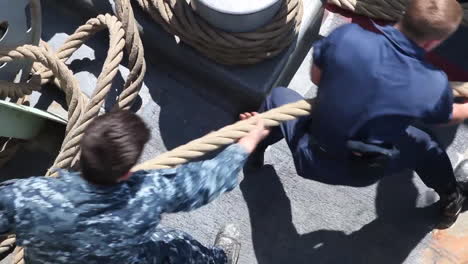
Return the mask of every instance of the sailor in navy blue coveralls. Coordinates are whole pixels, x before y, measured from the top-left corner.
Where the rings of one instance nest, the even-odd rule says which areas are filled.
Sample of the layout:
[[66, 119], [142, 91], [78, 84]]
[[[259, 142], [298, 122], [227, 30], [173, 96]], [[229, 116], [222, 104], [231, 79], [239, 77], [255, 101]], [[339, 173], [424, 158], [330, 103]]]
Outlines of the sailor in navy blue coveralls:
[[[312, 115], [283, 123], [279, 127], [273, 128], [271, 134], [262, 144], [263, 150], [269, 145], [273, 144], [284, 138], [291, 149], [297, 172], [300, 176], [328, 184], [354, 186], [367, 186], [379, 180], [382, 176], [408, 169], [415, 170], [425, 184], [440, 194], [453, 192], [456, 184], [452, 166], [447, 154], [433, 138], [425, 132], [412, 125], [417, 121], [431, 124], [448, 123], [451, 119], [453, 96], [445, 73], [424, 61], [425, 51], [393, 26], [382, 27], [375, 25], [382, 34], [367, 31], [354, 23], [338, 28], [327, 37], [315, 43], [313, 51], [314, 64], [321, 69], [321, 78], [317, 96]], [[274, 89], [262, 105], [260, 113], [304, 98], [291, 89], [279, 87]]]

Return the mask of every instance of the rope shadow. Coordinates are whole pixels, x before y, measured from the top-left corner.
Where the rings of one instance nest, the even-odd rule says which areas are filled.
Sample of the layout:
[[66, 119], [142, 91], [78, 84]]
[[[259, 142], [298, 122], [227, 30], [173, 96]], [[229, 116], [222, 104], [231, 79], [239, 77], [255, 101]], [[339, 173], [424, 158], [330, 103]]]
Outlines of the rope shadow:
[[[403, 263], [411, 252], [434, 226], [437, 212], [435, 206], [416, 208], [416, 200], [418, 193], [412, 181], [411, 175], [407, 173], [384, 178], [378, 185], [378, 191], [376, 199], [377, 218], [357, 231], [348, 235], [341, 231], [323, 229], [300, 235], [292, 222], [291, 204], [275, 171], [272, 166], [267, 166], [255, 173], [245, 171], [245, 178], [240, 187], [248, 206], [252, 229], [252, 237], [255, 254], [259, 264], [276, 264], [293, 263], [297, 264], [322, 263], [381, 263], [386, 264]], [[309, 210], [315, 210], [312, 205]]]
[[[73, 55], [73, 60], [67, 62], [67, 64], [79, 80], [82, 87], [80, 88], [87, 94], [91, 95], [95, 88], [97, 78], [101, 74], [103, 65], [106, 58], [109, 47], [109, 34], [107, 28], [93, 36], [79, 49]], [[58, 32], [66, 32], [69, 36], [79, 27], [83, 25], [87, 19], [83, 19], [73, 13], [68, 9], [56, 4], [52, 2], [45, 2], [44, 13], [44, 25], [46, 25], [42, 38], [47, 42], [54, 38]], [[117, 96], [121, 93], [125, 82], [121, 69], [114, 79], [112, 85], [111, 89], [105, 99], [104, 109], [109, 112], [115, 104]], [[132, 111], [138, 111], [142, 105], [142, 99], [138, 95], [132, 107]], [[121, 65], [128, 66], [128, 59], [127, 52], [125, 52]], [[108, 6], [107, 9], [112, 10], [110, 3], [103, 2], [98, 5]], [[57, 23], [57, 16], [66, 20], [66, 22], [62, 21]], [[40, 107], [49, 107], [45, 104], [46, 98]], [[69, 15], [64, 17], [63, 13]], [[64, 37], [57, 37], [61, 40]], [[92, 60], [88, 57], [95, 57]]]
[[[144, 81], [148, 88], [149, 96], [153, 102], [144, 105], [140, 110], [139, 114], [152, 120], [146, 120], [151, 128], [154, 126], [154, 130], [160, 133], [157, 137], [160, 136], [166, 149], [172, 149], [199, 137], [203, 136], [212, 131], [234, 122], [237, 117], [232, 113], [237, 113], [235, 105], [225, 99], [226, 96], [215, 95], [203, 88], [210, 83], [201, 83], [185, 73], [174, 73], [178, 70], [162, 60], [158, 66], [148, 65], [148, 70]], [[153, 120], [158, 120], [158, 124], [154, 124]], [[159, 119], [154, 116], [159, 115]]]
[[[98, 45], [101, 41], [96, 41], [94, 42], [90, 41], [89, 46], [94, 50], [96, 54], [100, 54], [93, 61], [88, 58], [78, 60], [74, 60], [68, 65], [73, 72], [78, 76], [82, 73], [86, 74], [91, 74], [96, 80], [101, 73], [102, 69], [102, 63], [106, 58], [106, 50], [102, 50], [102, 45]], [[117, 102], [118, 96], [122, 93], [125, 81], [121, 71], [119, 75], [118, 73], [113, 80], [111, 88], [106, 96], [104, 104], [104, 108], [107, 112], [111, 110]], [[132, 111], [137, 112], [141, 108], [142, 104], [142, 100], [139, 94], [132, 105]], [[93, 79], [93, 84], [88, 87], [82, 87], [82, 91], [86, 91], [87, 94], [91, 95], [95, 88], [96, 84]], [[127, 57], [122, 61], [122, 65], [127, 65]], [[89, 77], [85, 75], [83, 82], [88, 81]], [[98, 61], [100, 63], [95, 63]]]

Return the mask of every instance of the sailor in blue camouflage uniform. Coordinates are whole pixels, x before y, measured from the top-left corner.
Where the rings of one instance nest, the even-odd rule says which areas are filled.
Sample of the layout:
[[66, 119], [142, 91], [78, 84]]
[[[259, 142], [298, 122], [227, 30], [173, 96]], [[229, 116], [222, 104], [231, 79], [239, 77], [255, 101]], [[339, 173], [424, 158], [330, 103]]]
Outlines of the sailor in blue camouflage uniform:
[[81, 172], [60, 171], [59, 178], [36, 177], [5, 182], [0, 185], [0, 234], [14, 233], [17, 237], [17, 245], [25, 247], [25, 263], [172, 263], [233, 263], [237, 261], [240, 246], [235, 229], [231, 225], [217, 236], [216, 247], [205, 247], [187, 234], [176, 230], [169, 230], [158, 227], [162, 214], [194, 210], [212, 201], [223, 193], [234, 189], [238, 182], [237, 177], [248, 155], [268, 132], [259, 121], [257, 128], [237, 143], [226, 148], [211, 160], [188, 163], [173, 169], [129, 172], [138, 160], [144, 145], [149, 138], [149, 131], [139, 117], [127, 111], [117, 111], [97, 118], [88, 128], [81, 142]]

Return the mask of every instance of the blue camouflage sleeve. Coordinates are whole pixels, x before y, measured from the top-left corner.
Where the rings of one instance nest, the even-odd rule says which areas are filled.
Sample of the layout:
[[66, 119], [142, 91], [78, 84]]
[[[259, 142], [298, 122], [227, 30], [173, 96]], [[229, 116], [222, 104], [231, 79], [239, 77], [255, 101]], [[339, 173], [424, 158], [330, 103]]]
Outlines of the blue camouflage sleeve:
[[12, 232], [14, 223], [14, 212], [12, 204], [13, 204], [13, 191], [11, 190], [11, 186], [13, 183], [13, 181], [7, 181], [0, 184], [0, 235], [5, 234]]
[[170, 170], [149, 171], [148, 176], [153, 176], [152, 181], [155, 185], [157, 194], [162, 200], [162, 211], [168, 213], [182, 211], [190, 211], [207, 204], [225, 192], [230, 191], [236, 187], [238, 182], [238, 176], [249, 154], [237, 143], [228, 147], [212, 159], [198, 162], [191, 162]]

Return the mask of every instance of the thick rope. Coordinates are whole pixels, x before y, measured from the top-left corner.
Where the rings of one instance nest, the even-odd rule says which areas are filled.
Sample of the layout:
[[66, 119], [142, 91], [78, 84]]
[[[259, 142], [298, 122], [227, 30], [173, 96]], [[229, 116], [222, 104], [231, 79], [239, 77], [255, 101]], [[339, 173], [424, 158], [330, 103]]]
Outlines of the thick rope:
[[451, 82], [452, 87], [454, 96], [459, 97], [463, 97], [468, 98], [468, 82]]
[[[13, 258], [13, 263], [11, 264], [25, 264], [24, 255], [24, 248], [22, 247], [16, 246], [13, 253], [14, 257]], [[16, 238], [14, 242], [15, 244], [16, 242]]]
[[[408, 0], [328, 0], [328, 2], [335, 5], [361, 15], [367, 16], [373, 18], [395, 21], [399, 20], [404, 13]], [[462, 24], [467, 25], [468, 27], [468, 3], [463, 3], [462, 6], [464, 10], [464, 16]]]
[[125, 32], [126, 48], [129, 57], [128, 64], [130, 71], [129, 75], [128, 75], [122, 92], [119, 97], [118, 106], [121, 109], [129, 109], [137, 96], [141, 88], [146, 71], [146, 62], [144, 56], [144, 50], [141, 38], [140, 37], [136, 20], [129, 0], [116, 0], [116, 13], [121, 22]]
[[[312, 110], [313, 100], [302, 100], [297, 102], [285, 105], [260, 114], [255, 118], [240, 121], [234, 124], [227, 126], [198, 139], [192, 141], [186, 144], [160, 155], [154, 159], [145, 162], [134, 167], [133, 171], [139, 170], [160, 169], [173, 167], [185, 163], [191, 159], [203, 156], [207, 153], [218, 149], [222, 147], [233, 143], [246, 135], [249, 131], [255, 127], [255, 123], [258, 118], [262, 118], [268, 127], [278, 126], [282, 122], [293, 120], [299, 117], [310, 115]], [[17, 247], [15, 250], [14, 264], [19, 264], [24, 263], [24, 248]], [[16, 243], [16, 239], [10, 237], [8, 246]]]
[[[141, 88], [146, 70], [143, 47], [131, 6], [127, 3], [121, 4], [118, 1], [121, 12], [119, 14], [125, 24], [126, 31], [123, 31], [121, 22], [114, 17], [109, 15], [103, 16], [102, 15], [88, 21], [88, 23], [81, 27], [71, 36], [67, 40], [63, 46], [57, 51], [57, 55], [61, 60], [65, 61], [87, 40], [93, 35], [104, 28], [109, 28], [110, 36], [110, 47], [107, 58], [104, 64], [103, 70], [98, 79], [97, 86], [90, 102], [85, 110], [79, 125], [73, 124], [67, 128], [67, 135], [64, 141], [62, 149], [54, 164], [53, 168], [66, 168], [72, 165], [77, 159], [79, 151], [78, 145], [85, 128], [98, 114], [112, 83], [122, 59], [124, 44], [127, 48], [129, 56], [129, 66], [130, 72], [115, 107], [123, 109], [129, 109], [137, 96]], [[35, 69], [42, 77], [43, 83], [49, 81], [53, 78], [54, 74], [46, 67], [35, 64]], [[124, 33], [126, 37], [124, 43]], [[44, 43], [44, 47], [49, 48]]]
[[[121, 22], [115, 17], [107, 14], [105, 15], [100, 15], [87, 21], [85, 25], [79, 27], [65, 42], [56, 52], [56, 56], [63, 61], [67, 61], [74, 52], [84, 44], [87, 40], [98, 32], [107, 28], [109, 29], [110, 37], [114, 37], [114, 40], [110, 40], [111, 44], [117, 40], [118, 41], [122, 41], [124, 33], [118, 31], [122, 30]], [[37, 74], [40, 74], [44, 84], [52, 79], [54, 76], [53, 72], [42, 65], [42, 67], [36, 63], [33, 68]], [[42, 41], [41, 44], [48, 51], [52, 52], [52, 48], [46, 43]], [[114, 49], [111, 45], [110, 50]], [[120, 34], [117, 37], [116, 34]]]
[[60, 86], [65, 92], [69, 106], [69, 122], [67, 126], [67, 131], [76, 126], [83, 110], [86, 101], [79, 88], [77, 81], [68, 67], [53, 54], [50, 53], [39, 47], [29, 45], [25, 45], [17, 48], [16, 50], [5, 52], [0, 51], [0, 62], [7, 62], [19, 59], [30, 59], [45, 65], [52, 70], [59, 80]]
[[1, 242], [0, 243], [0, 255], [6, 254], [7, 253], [13, 250], [13, 249], [15, 245], [16, 240], [14, 236], [15, 235], [11, 235], [7, 237]]
[[30, 80], [26, 83], [14, 83], [6, 81], [0, 80], [0, 98], [6, 98], [4, 97], [15, 98], [20, 98], [26, 95], [30, 95], [33, 91], [37, 91], [41, 89], [40, 88], [41, 80], [39, 75], [33, 75]]
[[[53, 60], [48, 61], [50, 64], [40, 63], [49, 70], [42, 69], [37, 72], [44, 79], [50, 79], [54, 76], [58, 76], [54, 70], [58, 65], [66, 67], [63, 63], [66, 60], [87, 40], [96, 33], [106, 28], [109, 28], [110, 38], [110, 48], [101, 73], [98, 78], [96, 87], [90, 100], [75, 86], [73, 90], [65, 89], [60, 85], [66, 94], [69, 111], [68, 122], [66, 130], [66, 135], [60, 152], [54, 163], [53, 168], [67, 168], [71, 166], [74, 159], [79, 152], [78, 145], [85, 128], [98, 114], [104, 102], [106, 96], [112, 85], [112, 81], [117, 73], [119, 65], [123, 57], [123, 49], [125, 45], [124, 38], [124, 32], [120, 23], [116, 17], [109, 15], [101, 15], [96, 18], [91, 19], [84, 25], [78, 28], [76, 32], [68, 38], [64, 45], [57, 52], [57, 56], [62, 60], [60, 64]], [[71, 101], [73, 97], [77, 97], [76, 100]], [[28, 57], [30, 60], [35, 58]]]
[[[54, 164], [53, 168], [68, 168], [76, 158], [79, 151], [78, 145], [85, 128], [98, 114], [115, 76], [123, 56], [123, 49], [126, 45], [130, 57], [129, 62], [130, 73], [127, 79], [123, 90], [118, 99], [117, 108], [129, 109], [141, 88], [146, 68], [143, 52], [143, 47], [132, 11], [127, 3], [123, 3], [120, 15], [126, 25], [127, 30], [125, 43], [124, 38], [124, 33], [121, 22], [116, 18], [110, 15], [101, 15], [96, 18], [91, 19], [74, 33], [55, 54], [51, 54], [52, 50], [45, 42], [41, 43], [42, 48], [31, 46], [24, 46], [8, 52], [0, 52], [0, 62], [7, 62], [16, 59], [30, 59], [36, 62], [34, 66], [35, 71], [41, 76], [41, 83], [44, 84], [53, 79], [60, 88], [65, 92], [69, 109], [68, 124], [66, 130], [66, 136], [59, 155]], [[102, 72], [98, 78], [97, 86], [90, 100], [82, 93], [72, 73], [64, 63], [83, 43], [93, 35], [107, 27], [110, 31], [110, 47]], [[15, 263], [24, 263], [24, 250], [18, 247], [15, 251]], [[2, 248], [11, 247], [16, 242], [14, 235], [1, 244]], [[21, 83], [14, 88], [21, 87], [24, 94], [30, 93], [33, 88]], [[54, 80], [54, 76], [59, 77]]]
[[271, 127], [276, 126], [283, 122], [296, 119], [302, 116], [306, 116], [311, 114], [313, 103], [313, 99], [303, 100], [288, 104], [282, 106], [260, 114], [255, 118], [239, 121], [233, 124], [199, 138], [160, 155], [154, 159], [147, 161], [134, 167], [133, 171], [139, 170], [158, 169], [168, 168], [185, 163], [189, 160], [203, 156], [207, 153], [218, 149], [222, 147], [233, 143], [246, 135], [254, 128], [256, 120], [259, 118], [263, 119], [265, 126]]
[[140, 6], [157, 22], [162, 25], [165, 30], [172, 34], [177, 36], [185, 43], [191, 46], [209, 58], [219, 63], [228, 65], [239, 64], [254, 64], [269, 58], [273, 57], [290, 45], [295, 38], [299, 30], [303, 11], [303, 7], [302, 0], [282, 0], [282, 6], [279, 12], [270, 23], [260, 28], [253, 32], [243, 33], [231, 33], [225, 32], [212, 26], [195, 14], [190, 5], [186, 0], [137, 0]]
[[[42, 42], [41, 47], [27, 46], [20, 47], [13, 51], [0, 51], [0, 62], [7, 62], [17, 59], [30, 59], [35, 62], [34, 69], [41, 77], [41, 84], [45, 84], [53, 79], [57, 86], [65, 92], [69, 109], [68, 124], [66, 130], [66, 136], [59, 155], [54, 164], [53, 168], [68, 168], [76, 158], [79, 151], [78, 144], [85, 128], [98, 114], [115, 76], [123, 56], [123, 49], [126, 45], [129, 56], [129, 67], [130, 71], [122, 92], [119, 96], [116, 107], [124, 109], [130, 108], [141, 88], [146, 70], [146, 64], [144, 58], [143, 46], [137, 28], [132, 9], [127, 0], [123, 0], [119, 5], [118, 13], [124, 24], [127, 33], [123, 31], [121, 22], [115, 17], [108, 15], [101, 15], [96, 18], [91, 19], [74, 33], [54, 55], [48, 43]], [[98, 78], [97, 86], [90, 100], [82, 93], [72, 73], [64, 63], [83, 43], [93, 35], [107, 27], [110, 31], [110, 47], [102, 72]], [[14, 91], [17, 96], [31, 93], [35, 88], [28, 84], [9, 85], [0, 90], [5, 97], [13, 94], [9, 87], [21, 88], [21, 93]], [[24, 263], [24, 249], [16, 247], [14, 263]], [[16, 242], [15, 236], [11, 236], [0, 244], [0, 249], [13, 247]]]
[[[90, 99], [84, 106], [80, 114], [69, 113], [69, 117], [74, 115], [77, 117], [69, 121], [67, 128], [66, 135], [59, 154], [54, 163], [53, 168], [67, 168], [71, 166], [73, 161], [79, 152], [78, 147], [85, 129], [90, 122], [98, 115], [112, 84], [112, 82], [118, 71], [118, 68], [123, 57], [123, 50], [125, 45], [124, 34], [121, 24], [116, 17], [109, 15], [101, 15], [96, 18], [88, 20], [88, 23], [80, 27], [68, 40], [58, 52], [59, 56], [64, 57], [68, 57], [86, 41], [90, 36], [103, 29], [108, 28], [110, 35], [110, 40], [108, 53], [102, 71], [97, 80], [96, 87]], [[87, 100], [80, 91], [83, 102]], [[49, 68], [49, 65], [43, 65]]]
[[[102, 21], [103, 16], [98, 16], [98, 18], [92, 19], [85, 25], [81, 27], [71, 36], [65, 42], [57, 51], [57, 56], [64, 61], [68, 60], [75, 51], [94, 34], [102, 30], [107, 26], [111, 34], [118, 30], [122, 27], [124, 31], [125, 46], [129, 57], [128, 67], [130, 71], [118, 100], [118, 107], [122, 109], [129, 109], [137, 96], [142, 85], [144, 76], [146, 72], [146, 63], [144, 57], [144, 50], [132, 9], [127, 0], [120, 0], [115, 2], [119, 8], [117, 14], [121, 22], [120, 26], [114, 24], [118, 23], [114, 17], [106, 14], [107, 21]], [[42, 85], [52, 80], [54, 74], [41, 64], [35, 63], [33, 70], [42, 76]], [[41, 46], [50, 51], [52, 50], [46, 42], [41, 42]], [[99, 20], [98, 25], [95, 19]], [[119, 50], [121, 44], [119, 43]], [[110, 53], [108, 56], [112, 56]]]

